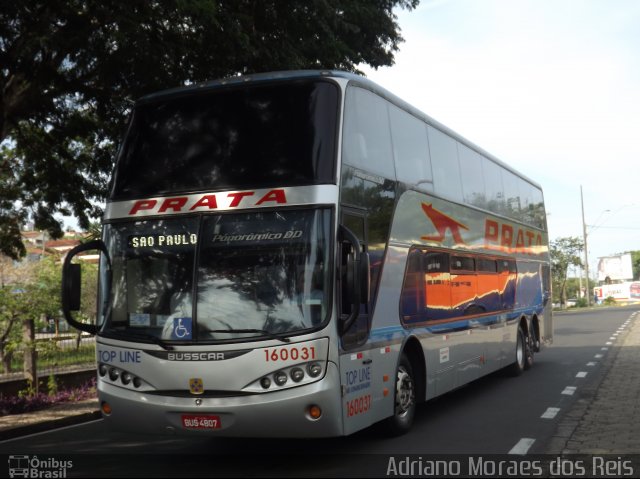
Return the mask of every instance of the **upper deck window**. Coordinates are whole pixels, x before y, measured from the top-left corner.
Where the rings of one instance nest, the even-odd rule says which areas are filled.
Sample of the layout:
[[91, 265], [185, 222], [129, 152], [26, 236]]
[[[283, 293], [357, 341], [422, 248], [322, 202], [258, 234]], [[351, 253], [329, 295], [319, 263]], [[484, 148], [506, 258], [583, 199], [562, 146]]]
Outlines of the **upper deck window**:
[[335, 183], [336, 131], [339, 109], [339, 87], [329, 81], [297, 81], [195, 91], [176, 96], [161, 97], [136, 107], [128, 133], [118, 159], [111, 190], [111, 198], [119, 200], [162, 195], [175, 192], [232, 189], [241, 189]]
[[343, 138], [343, 159], [344, 163], [386, 178], [395, 178], [395, 174], [390, 132], [389, 117], [386, 101], [372, 92], [361, 88], [352, 87], [347, 90], [345, 105], [345, 112]]

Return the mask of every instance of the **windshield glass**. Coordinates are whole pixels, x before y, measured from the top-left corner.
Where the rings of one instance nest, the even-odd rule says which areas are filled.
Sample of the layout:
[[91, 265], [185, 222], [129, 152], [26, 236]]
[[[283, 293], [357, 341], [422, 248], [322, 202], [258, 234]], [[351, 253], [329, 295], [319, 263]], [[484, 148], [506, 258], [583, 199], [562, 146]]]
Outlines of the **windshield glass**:
[[319, 327], [328, 320], [329, 313], [331, 276], [330, 257], [331, 209], [256, 212], [118, 223], [105, 225], [104, 237], [109, 253], [109, 261], [103, 254], [101, 273], [101, 296], [110, 298], [102, 312], [102, 333], [128, 337], [135, 340], [194, 341], [212, 342], [288, 335]]
[[299, 80], [295, 82], [247, 85], [213, 89], [200, 89], [175, 96], [162, 96], [136, 106], [128, 132], [118, 158], [111, 190], [111, 199], [119, 200], [157, 196], [170, 193], [209, 190], [264, 188], [286, 184], [291, 186], [335, 183], [336, 136], [339, 107], [339, 88], [329, 81]]

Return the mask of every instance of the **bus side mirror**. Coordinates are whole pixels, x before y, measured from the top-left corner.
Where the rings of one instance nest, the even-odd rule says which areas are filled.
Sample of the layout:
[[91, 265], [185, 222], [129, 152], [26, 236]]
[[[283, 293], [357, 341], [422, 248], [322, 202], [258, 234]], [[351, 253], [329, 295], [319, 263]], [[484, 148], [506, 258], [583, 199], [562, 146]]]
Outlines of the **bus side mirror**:
[[64, 294], [67, 296], [67, 306], [70, 311], [79, 311], [81, 306], [81, 264], [69, 264], [67, 272], [67, 280], [65, 284]]
[[82, 323], [76, 320], [71, 313], [74, 311], [79, 311], [81, 306], [81, 265], [71, 263], [72, 259], [78, 254], [84, 251], [91, 250], [99, 250], [107, 254], [106, 245], [100, 240], [95, 240], [80, 245], [70, 250], [65, 259], [62, 271], [62, 294], [61, 298], [63, 314], [69, 325], [77, 329], [93, 334], [97, 334], [97, 325]]

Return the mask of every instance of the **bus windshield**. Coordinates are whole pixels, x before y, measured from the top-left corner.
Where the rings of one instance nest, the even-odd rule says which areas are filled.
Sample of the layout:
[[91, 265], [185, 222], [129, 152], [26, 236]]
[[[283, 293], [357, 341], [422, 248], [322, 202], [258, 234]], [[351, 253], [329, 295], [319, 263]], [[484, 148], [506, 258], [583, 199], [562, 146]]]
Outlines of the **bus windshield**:
[[183, 218], [159, 219], [105, 225], [104, 238], [110, 256], [102, 255], [101, 278], [101, 297], [110, 299], [101, 314], [101, 334], [132, 340], [214, 342], [252, 339], [297, 334], [323, 325], [329, 318], [331, 274], [330, 260], [331, 209], [312, 209], [195, 216]]
[[287, 185], [292, 186], [335, 183], [337, 122], [339, 111], [339, 88], [329, 81], [301, 81], [283, 84], [273, 83], [192, 91], [188, 94], [162, 96], [141, 103], [135, 108], [127, 136], [119, 155], [111, 188], [111, 200], [123, 200], [194, 191], [259, 188]]

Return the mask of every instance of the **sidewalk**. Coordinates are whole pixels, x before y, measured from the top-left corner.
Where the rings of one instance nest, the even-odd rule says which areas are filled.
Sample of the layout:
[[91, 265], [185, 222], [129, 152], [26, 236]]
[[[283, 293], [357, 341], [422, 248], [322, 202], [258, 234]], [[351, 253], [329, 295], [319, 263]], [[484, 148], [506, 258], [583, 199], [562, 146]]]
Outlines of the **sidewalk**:
[[95, 419], [99, 419], [101, 416], [97, 399], [83, 400], [85, 401], [62, 403], [52, 407], [24, 414], [0, 416], [0, 441], [45, 431], [61, 427], [77, 424]]
[[560, 422], [555, 435], [550, 442], [546, 452], [550, 454], [638, 454], [640, 450], [640, 312], [636, 312], [631, 315], [631, 321], [610, 348], [602, 364], [601, 377], [593, 387], [580, 391], [581, 395], [572, 408]]

